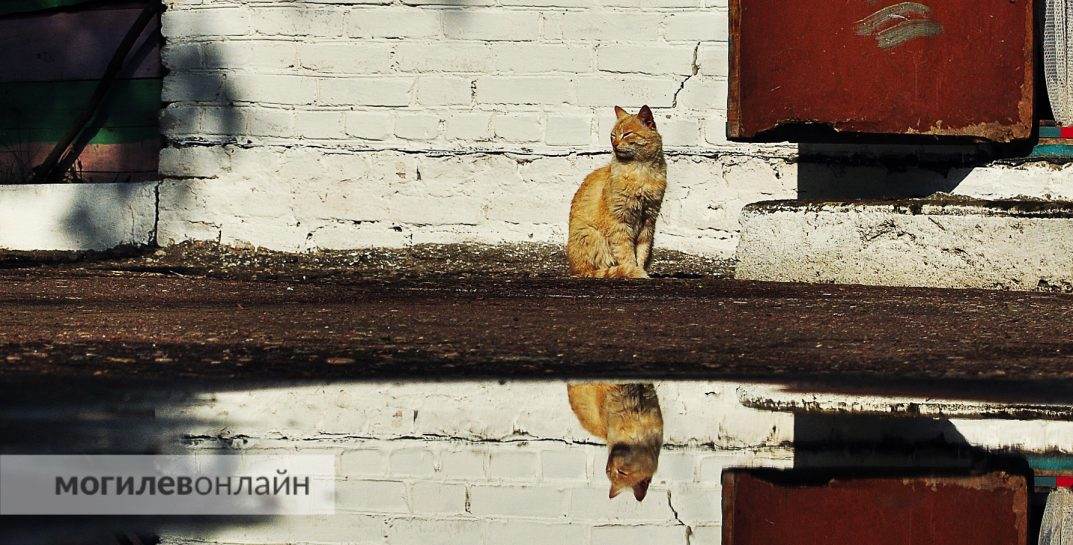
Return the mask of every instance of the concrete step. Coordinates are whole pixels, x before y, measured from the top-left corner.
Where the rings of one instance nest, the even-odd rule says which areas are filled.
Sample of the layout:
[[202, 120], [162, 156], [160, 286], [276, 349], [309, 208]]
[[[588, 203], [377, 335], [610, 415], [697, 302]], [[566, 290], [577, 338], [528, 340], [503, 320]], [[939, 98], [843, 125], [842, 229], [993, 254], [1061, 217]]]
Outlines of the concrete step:
[[786, 412], [798, 415], [813, 415], [837, 417], [867, 416], [889, 418], [901, 417], [911, 419], [929, 418], [993, 420], [1030, 420], [1073, 421], [1073, 405], [1066, 403], [1028, 403], [971, 399], [946, 399], [926, 396], [860, 391], [851, 392], [820, 391], [812, 390], [804, 385], [787, 386], [774, 384], [744, 384], [736, 388], [739, 403], [745, 407], [763, 411]]
[[737, 252], [736, 279], [767, 281], [854, 284], [916, 287], [971, 288], [1073, 292], [1073, 203], [1023, 200], [987, 201], [945, 196], [891, 201], [770, 201], [751, 204], [743, 210], [741, 240]]

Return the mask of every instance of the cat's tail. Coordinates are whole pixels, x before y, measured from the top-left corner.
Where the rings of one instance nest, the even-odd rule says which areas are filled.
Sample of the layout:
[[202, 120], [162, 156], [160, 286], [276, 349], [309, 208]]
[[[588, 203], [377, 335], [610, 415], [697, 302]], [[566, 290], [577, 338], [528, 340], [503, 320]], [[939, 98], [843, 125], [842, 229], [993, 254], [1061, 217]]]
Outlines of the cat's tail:
[[647, 273], [641, 268], [637, 266], [621, 265], [617, 265], [611, 267], [591, 270], [578, 273], [575, 275], [580, 277], [597, 278], [629, 279], [642, 278], [648, 278]]

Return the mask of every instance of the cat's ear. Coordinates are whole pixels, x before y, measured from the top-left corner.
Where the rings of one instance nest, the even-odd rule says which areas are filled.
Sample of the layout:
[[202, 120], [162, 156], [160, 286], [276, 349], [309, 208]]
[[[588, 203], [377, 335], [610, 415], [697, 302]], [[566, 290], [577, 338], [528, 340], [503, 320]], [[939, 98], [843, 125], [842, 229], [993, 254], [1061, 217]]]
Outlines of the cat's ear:
[[633, 490], [635, 498], [638, 502], [642, 501], [646, 495], [648, 489], [651, 482], [651, 478], [646, 478], [633, 486]]
[[637, 115], [637, 117], [649, 128], [655, 130], [656, 126], [653, 114], [649, 106], [645, 105], [644, 104]]
[[616, 115], [617, 120], [620, 120], [629, 115], [624, 109], [616, 105], [614, 108], [614, 111]]
[[625, 489], [629, 486], [628, 485], [612, 482], [610, 488], [609, 495], [609, 499], [613, 499], [618, 495]]

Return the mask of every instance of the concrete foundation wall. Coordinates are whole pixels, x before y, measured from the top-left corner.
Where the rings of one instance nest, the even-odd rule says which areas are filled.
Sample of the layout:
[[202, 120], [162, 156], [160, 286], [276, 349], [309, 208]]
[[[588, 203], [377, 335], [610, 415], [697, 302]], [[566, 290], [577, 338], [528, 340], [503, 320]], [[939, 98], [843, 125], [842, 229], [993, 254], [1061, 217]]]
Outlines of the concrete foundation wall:
[[737, 253], [736, 278], [753, 280], [956, 288], [1062, 291], [1073, 290], [1073, 208], [1063, 205], [1026, 202], [1017, 207], [1008, 202], [990, 203], [949, 199], [945, 200], [908, 200], [901, 203], [822, 203], [770, 202], [747, 207], [743, 215], [743, 234]]

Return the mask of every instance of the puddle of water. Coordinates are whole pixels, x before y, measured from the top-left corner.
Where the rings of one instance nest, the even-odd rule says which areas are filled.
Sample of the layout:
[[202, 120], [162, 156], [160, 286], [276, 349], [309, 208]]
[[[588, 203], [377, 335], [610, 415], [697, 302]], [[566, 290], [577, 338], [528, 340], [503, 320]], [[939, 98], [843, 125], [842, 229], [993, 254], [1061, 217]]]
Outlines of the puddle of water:
[[[347, 382], [292, 384], [246, 390], [146, 388], [119, 399], [47, 399], [7, 406], [0, 416], [0, 443], [5, 453], [331, 454], [336, 462], [336, 515], [319, 516], [148, 518], [128, 522], [54, 519], [46, 526], [21, 520], [12, 530], [25, 542], [54, 543], [75, 535], [113, 534], [118, 529], [170, 543], [408, 542], [433, 533], [449, 543], [517, 542], [529, 535], [540, 539], [589, 543], [644, 539], [662, 543], [719, 543], [722, 521], [722, 473], [729, 468], [768, 468], [867, 474], [877, 472], [969, 472], [988, 467], [1015, 468], [1028, 452], [1069, 453], [1073, 427], [1066, 421], [978, 418], [971, 405], [956, 401], [822, 397], [769, 386], [713, 381], [596, 382], [474, 380], [454, 382]], [[883, 415], [884, 407], [908, 407], [936, 413]]]

